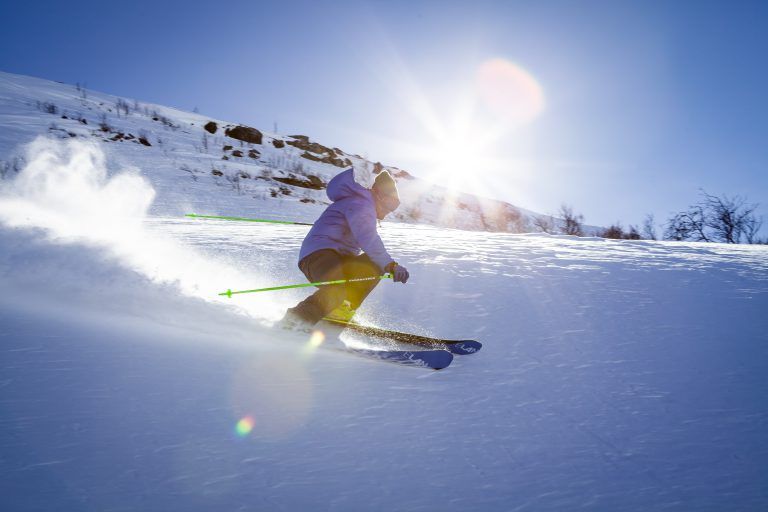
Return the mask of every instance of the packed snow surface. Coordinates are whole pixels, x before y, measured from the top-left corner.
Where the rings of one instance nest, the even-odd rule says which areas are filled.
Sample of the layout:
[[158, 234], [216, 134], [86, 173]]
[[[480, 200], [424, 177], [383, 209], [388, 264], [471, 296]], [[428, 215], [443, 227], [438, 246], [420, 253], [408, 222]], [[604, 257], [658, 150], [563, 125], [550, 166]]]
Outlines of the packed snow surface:
[[444, 337], [476, 338], [485, 344], [481, 353], [456, 358], [450, 368], [437, 372], [368, 360], [312, 343], [304, 335], [274, 330], [270, 324], [309, 291], [297, 290], [223, 298], [220, 291], [304, 282], [295, 262], [306, 227], [210, 221], [151, 215], [154, 190], [133, 168], [109, 170], [99, 148], [77, 142], [36, 141], [23, 170], [0, 188], [0, 483], [3, 511], [405, 510], [764, 510], [768, 505], [768, 255], [766, 247], [484, 233], [387, 223], [380, 230], [386, 244], [413, 276], [406, 286], [383, 281], [361, 310], [361, 322]]

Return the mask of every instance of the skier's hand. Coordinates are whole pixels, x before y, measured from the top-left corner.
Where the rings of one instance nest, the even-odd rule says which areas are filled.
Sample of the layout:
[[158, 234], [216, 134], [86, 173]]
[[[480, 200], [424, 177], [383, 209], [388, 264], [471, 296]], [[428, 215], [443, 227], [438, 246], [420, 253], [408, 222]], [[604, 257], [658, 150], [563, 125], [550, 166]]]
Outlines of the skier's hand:
[[400, 265], [395, 262], [391, 262], [388, 266], [386, 270], [392, 274], [394, 282], [406, 283], [409, 278], [409, 274], [408, 270], [404, 267]]

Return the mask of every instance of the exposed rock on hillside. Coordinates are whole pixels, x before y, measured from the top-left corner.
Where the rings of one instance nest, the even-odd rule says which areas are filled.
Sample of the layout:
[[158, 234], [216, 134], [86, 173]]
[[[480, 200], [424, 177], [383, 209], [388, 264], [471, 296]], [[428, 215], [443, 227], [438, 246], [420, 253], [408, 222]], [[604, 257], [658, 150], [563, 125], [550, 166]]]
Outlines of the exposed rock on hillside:
[[233, 128], [227, 128], [225, 131], [225, 135], [232, 138], [245, 142], [262, 145], [262, 133], [258, 130], [254, 128], [242, 125], [238, 125]]
[[311, 142], [307, 136], [301, 135], [292, 135], [291, 138], [296, 139], [286, 141], [287, 144], [299, 149], [303, 149], [304, 153], [299, 156], [309, 160], [330, 164], [341, 168], [345, 168], [352, 165], [350, 160], [346, 158], [340, 158], [335, 149], [327, 147], [315, 142]]
[[204, 129], [210, 133], [213, 134], [217, 133], [218, 127], [217, 123], [210, 121], [204, 125]]
[[325, 189], [326, 185], [318, 176], [310, 175], [305, 178], [291, 173], [288, 177], [274, 177], [273, 180], [294, 186], [317, 190]]

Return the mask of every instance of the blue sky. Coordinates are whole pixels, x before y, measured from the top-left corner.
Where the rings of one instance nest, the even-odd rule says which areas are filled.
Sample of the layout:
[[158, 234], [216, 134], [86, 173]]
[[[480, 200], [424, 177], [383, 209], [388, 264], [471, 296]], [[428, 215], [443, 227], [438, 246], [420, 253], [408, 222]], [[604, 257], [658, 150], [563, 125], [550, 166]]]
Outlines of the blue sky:
[[[764, 64], [768, 46], [768, 2], [729, 2], [448, 2], [229, 2], [217, 6], [210, 2], [179, 1], [122, 3], [81, 1], [77, 2], [4, 2], [0, 7], [0, 70], [73, 83], [85, 83], [92, 89], [200, 112], [216, 118], [242, 122], [270, 131], [276, 122], [281, 134], [306, 134], [317, 141], [409, 170], [416, 175], [499, 198], [541, 213], [555, 212], [561, 203], [572, 204], [591, 224], [640, 223], [646, 213], [654, 213], [659, 221], [697, 199], [699, 186], [710, 192], [746, 195], [768, 214], [768, 67]], [[543, 105], [531, 120], [502, 118], [478, 93], [478, 69], [495, 58], [531, 78], [543, 94]]]

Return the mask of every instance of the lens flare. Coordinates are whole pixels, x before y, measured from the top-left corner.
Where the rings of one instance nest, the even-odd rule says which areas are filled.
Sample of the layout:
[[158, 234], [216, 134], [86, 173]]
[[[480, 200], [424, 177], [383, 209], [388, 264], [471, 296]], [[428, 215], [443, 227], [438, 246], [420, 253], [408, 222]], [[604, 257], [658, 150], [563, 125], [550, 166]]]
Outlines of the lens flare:
[[308, 344], [312, 347], [319, 347], [325, 340], [325, 335], [322, 331], [316, 330], [312, 333]]
[[524, 124], [532, 121], [542, 113], [545, 107], [545, 98], [543, 89], [534, 76], [521, 67], [503, 58], [495, 58], [484, 62], [478, 69], [476, 77], [476, 83], [478, 95], [485, 107], [494, 115], [508, 122], [516, 124]]
[[235, 430], [239, 437], [245, 437], [249, 435], [253, 429], [255, 425], [255, 419], [251, 416], [246, 416], [239, 420], [236, 425]]
[[325, 333], [319, 330], [314, 330], [311, 334], [308, 341], [303, 347], [301, 351], [302, 355], [306, 358], [314, 354], [319, 347], [325, 342], [326, 338]]
[[[231, 396], [232, 419], [241, 418], [237, 423], [245, 429], [251, 423], [250, 436], [264, 440], [286, 439], [296, 434], [308, 421], [314, 401], [314, 387], [312, 378], [303, 363], [296, 358], [295, 351], [286, 353], [262, 353], [246, 361], [238, 368], [233, 376]], [[253, 422], [244, 421], [249, 419]]]

